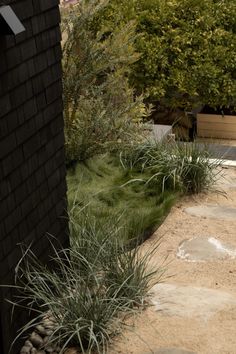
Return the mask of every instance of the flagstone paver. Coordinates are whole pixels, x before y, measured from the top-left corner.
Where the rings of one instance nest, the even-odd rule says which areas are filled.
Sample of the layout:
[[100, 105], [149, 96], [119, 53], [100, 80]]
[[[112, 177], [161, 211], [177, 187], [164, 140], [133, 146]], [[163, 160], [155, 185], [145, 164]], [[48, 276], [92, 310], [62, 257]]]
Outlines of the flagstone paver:
[[221, 260], [230, 259], [234, 259], [236, 256], [236, 248], [230, 245], [222, 243], [222, 242], [214, 237], [195, 237], [190, 239], [182, 241], [178, 248], [177, 253], [177, 257], [186, 261], [194, 262], [209, 261]]
[[200, 217], [204, 217], [229, 220], [233, 220], [236, 221], [236, 208], [229, 207], [225, 206], [216, 205], [200, 205], [191, 207], [185, 209], [185, 212], [193, 216]]
[[160, 311], [160, 315], [176, 316], [183, 317], [200, 317], [207, 320], [216, 313], [224, 309], [228, 309], [232, 306], [236, 306], [236, 297], [224, 291], [187, 285], [188, 286], [183, 286], [176, 284], [156, 284], [152, 289], [152, 302], [155, 307], [156, 311]]

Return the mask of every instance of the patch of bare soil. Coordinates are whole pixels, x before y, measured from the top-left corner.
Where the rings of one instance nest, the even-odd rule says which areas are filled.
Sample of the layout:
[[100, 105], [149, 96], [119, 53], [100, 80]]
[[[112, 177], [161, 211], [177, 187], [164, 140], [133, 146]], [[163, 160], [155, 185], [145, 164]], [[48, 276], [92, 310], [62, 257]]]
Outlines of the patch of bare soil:
[[[221, 293], [228, 294], [231, 299], [236, 299], [236, 259], [215, 260], [203, 262], [188, 262], [176, 256], [178, 246], [186, 239], [190, 239], [194, 237], [213, 237], [236, 248], [236, 220], [227, 220], [189, 215], [185, 211], [186, 207], [205, 205], [216, 205], [236, 208], [236, 187], [231, 182], [236, 180], [236, 169], [225, 169], [225, 178], [219, 182], [218, 187], [225, 192], [221, 194], [215, 192], [183, 198], [172, 210], [162, 225], [149, 240], [142, 245], [142, 253], [147, 247], [152, 247], [162, 238], [161, 243], [149, 267], [159, 264], [168, 256], [166, 263], [167, 268], [166, 277], [164, 284], [169, 284], [173, 289], [171, 298], [172, 306], [175, 301], [175, 286], [188, 289], [199, 289], [199, 298], [195, 295], [196, 291], [189, 291], [185, 298], [186, 304], [181, 315], [177, 310], [176, 314], [166, 311], [158, 311], [154, 305], [148, 308], [134, 318], [128, 329], [119, 337], [115, 341], [108, 354], [144, 354], [153, 353], [162, 347], [175, 348], [181, 348], [201, 354], [236, 354], [236, 305], [234, 301], [225, 306], [221, 306], [208, 317], [208, 308], [206, 307], [206, 317], [200, 307], [207, 290], [201, 291], [201, 288], [219, 291]], [[199, 304], [199, 310], [187, 313], [188, 305], [195, 299]], [[166, 307], [171, 306], [170, 299], [166, 298]], [[155, 291], [155, 301], [159, 294]], [[196, 298], [190, 300], [189, 295]]]

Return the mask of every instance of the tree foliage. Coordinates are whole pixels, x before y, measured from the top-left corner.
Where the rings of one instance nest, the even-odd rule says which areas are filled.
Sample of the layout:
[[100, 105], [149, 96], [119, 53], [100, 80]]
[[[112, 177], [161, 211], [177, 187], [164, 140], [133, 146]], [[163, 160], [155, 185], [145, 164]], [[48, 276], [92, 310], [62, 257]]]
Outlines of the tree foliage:
[[132, 0], [128, 2], [123, 0], [111, 0], [109, 10], [103, 14], [102, 22], [108, 27], [112, 27], [118, 23], [122, 24], [132, 18], [137, 21], [137, 31], [139, 35], [136, 40], [136, 50], [141, 53], [141, 58], [133, 66], [131, 81], [137, 92], [144, 92], [152, 101], [156, 101], [169, 108], [181, 107], [186, 109], [190, 109], [201, 104], [206, 104], [212, 107], [221, 106], [236, 106], [236, 0]]

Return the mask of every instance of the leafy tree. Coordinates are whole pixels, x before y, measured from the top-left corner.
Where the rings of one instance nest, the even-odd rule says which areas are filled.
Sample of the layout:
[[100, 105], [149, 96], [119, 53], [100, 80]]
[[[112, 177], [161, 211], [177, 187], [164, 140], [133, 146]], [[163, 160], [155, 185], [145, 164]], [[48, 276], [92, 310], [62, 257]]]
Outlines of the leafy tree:
[[169, 108], [179, 108], [190, 109], [201, 104], [206, 104], [212, 107], [236, 106], [236, 0], [130, 0], [129, 5], [123, 6], [128, 1], [120, 0], [111, 0], [108, 11], [104, 13], [102, 23], [111, 28], [118, 23], [122, 24], [132, 18], [137, 21], [137, 31], [139, 35], [136, 40], [136, 50], [141, 53], [140, 59], [134, 64], [130, 79], [137, 92], [144, 92], [151, 100]]

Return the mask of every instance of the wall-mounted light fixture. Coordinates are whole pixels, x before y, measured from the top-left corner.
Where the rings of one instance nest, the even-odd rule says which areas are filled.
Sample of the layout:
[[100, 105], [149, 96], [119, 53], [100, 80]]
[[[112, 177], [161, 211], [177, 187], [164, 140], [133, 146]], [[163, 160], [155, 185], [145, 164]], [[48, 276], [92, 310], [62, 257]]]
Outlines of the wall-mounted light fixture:
[[0, 6], [0, 36], [3, 35], [7, 35], [11, 34], [12, 35], [16, 35], [25, 31], [25, 28], [10, 6]]

